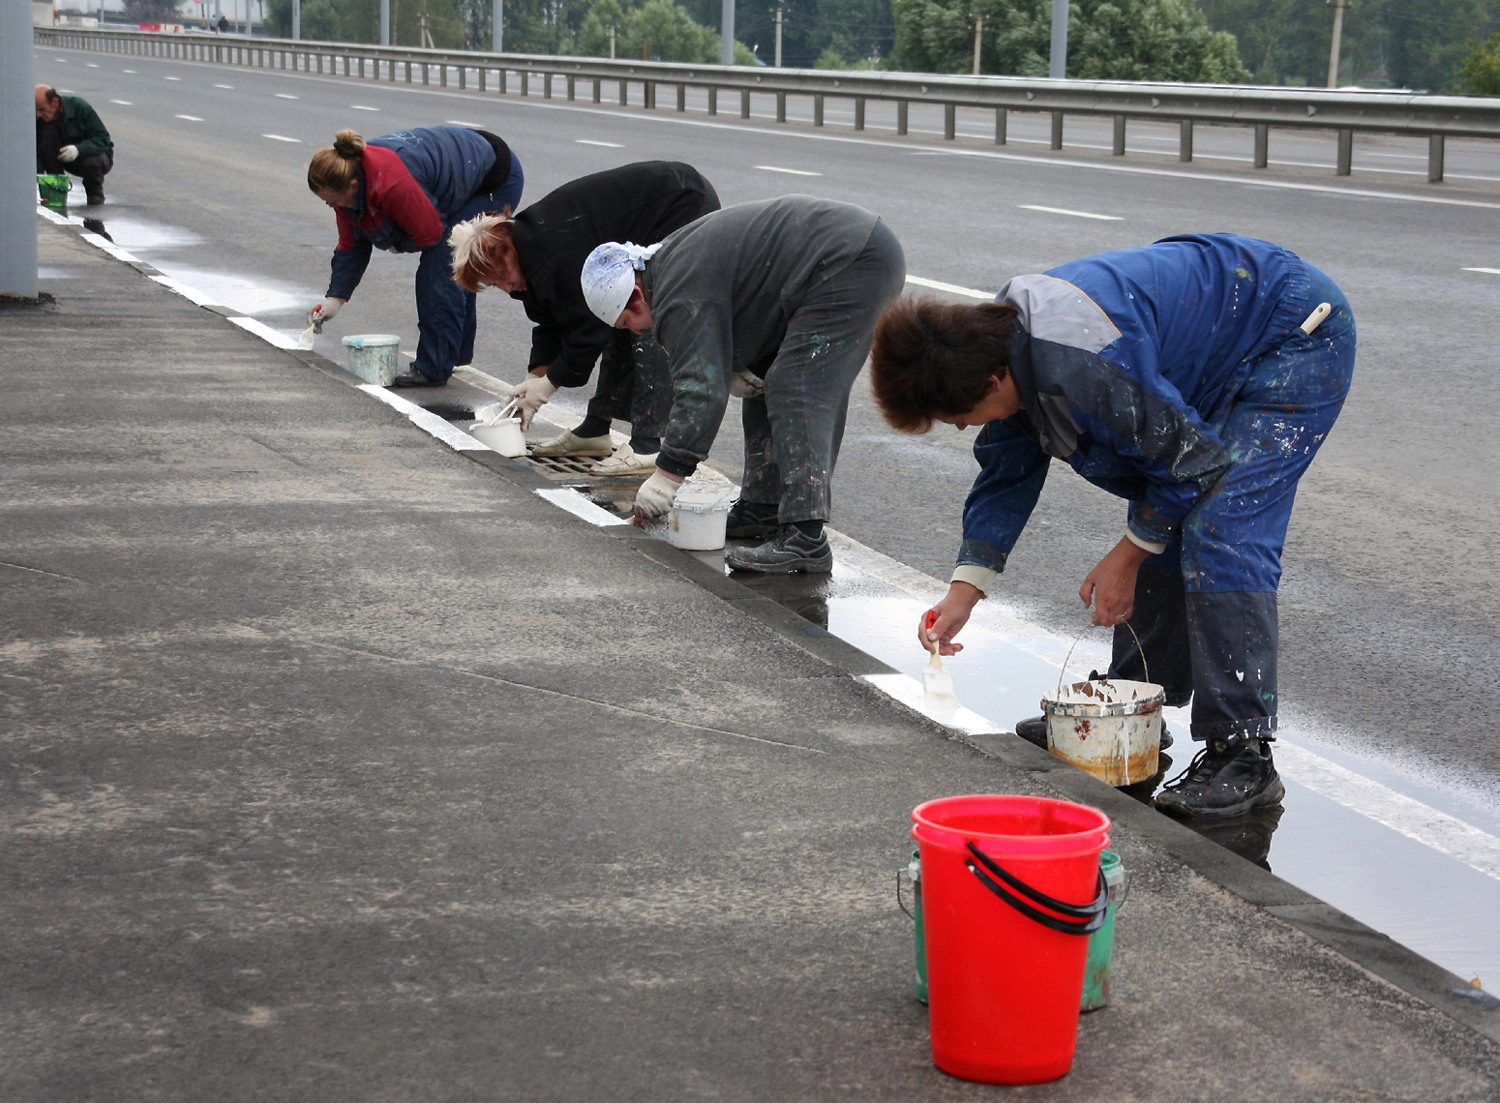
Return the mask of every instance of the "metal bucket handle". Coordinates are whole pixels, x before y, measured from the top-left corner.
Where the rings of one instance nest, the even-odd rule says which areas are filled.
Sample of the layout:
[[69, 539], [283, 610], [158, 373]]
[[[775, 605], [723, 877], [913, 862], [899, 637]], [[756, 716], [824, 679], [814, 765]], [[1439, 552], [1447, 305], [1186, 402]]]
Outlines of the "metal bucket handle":
[[[975, 860], [966, 861], [967, 868], [992, 892], [1022, 914], [1048, 928], [1065, 934], [1088, 935], [1101, 928], [1105, 921], [1109, 902], [1108, 887], [1101, 868], [1098, 873], [1096, 898], [1089, 904], [1077, 905], [1057, 900], [1029, 886], [1003, 868], [990, 856], [983, 853], [972, 840], [965, 844]], [[1069, 918], [1050, 915], [1038, 910], [1008, 891], [976, 866], [975, 861], [1025, 898]]]
[[[1073, 651], [1085, 632], [1094, 625], [1086, 624], [1075, 637], [1071, 645], [1060, 670], [1057, 688], [1057, 699], [1061, 701], [1061, 690], [1068, 663], [1071, 659]], [[1137, 645], [1138, 650], [1141, 656], [1146, 683], [1150, 683], [1148, 662], [1141, 642], [1137, 633], [1127, 620], [1122, 625], [1129, 630]]]

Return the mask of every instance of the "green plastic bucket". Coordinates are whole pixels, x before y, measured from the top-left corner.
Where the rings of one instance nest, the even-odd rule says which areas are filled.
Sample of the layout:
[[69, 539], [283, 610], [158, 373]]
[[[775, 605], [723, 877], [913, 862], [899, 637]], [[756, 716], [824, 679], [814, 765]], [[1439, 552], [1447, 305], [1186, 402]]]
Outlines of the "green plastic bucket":
[[66, 175], [38, 174], [37, 181], [40, 202], [49, 208], [62, 209], [66, 208], [67, 196], [72, 185], [71, 178]]
[[[909, 863], [897, 873], [897, 904], [914, 920], [915, 980], [913, 995], [920, 1003], [928, 1003], [924, 925], [923, 921], [920, 870], [920, 851], [912, 850]], [[914, 907], [908, 912], [901, 898], [901, 878], [903, 874], [910, 878]]]
[[1111, 850], [1101, 852], [1100, 868], [1108, 889], [1108, 905], [1104, 924], [1090, 936], [1087, 955], [1081, 1004], [1081, 1011], [1087, 1012], [1107, 1006], [1110, 1000], [1114, 926], [1116, 912], [1128, 894], [1128, 872], [1122, 867], [1120, 856]]

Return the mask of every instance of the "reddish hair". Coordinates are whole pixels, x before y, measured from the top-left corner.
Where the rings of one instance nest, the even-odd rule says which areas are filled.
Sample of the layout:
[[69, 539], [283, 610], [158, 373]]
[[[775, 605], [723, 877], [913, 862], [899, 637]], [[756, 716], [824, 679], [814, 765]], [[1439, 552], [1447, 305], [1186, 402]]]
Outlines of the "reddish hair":
[[889, 424], [898, 431], [914, 434], [928, 433], [937, 417], [960, 417], [973, 411], [989, 393], [991, 376], [1004, 380], [1009, 374], [1009, 350], [1016, 309], [1008, 304], [949, 304], [930, 298], [899, 298], [885, 310], [877, 326], [871, 352], [871, 383], [876, 403]]

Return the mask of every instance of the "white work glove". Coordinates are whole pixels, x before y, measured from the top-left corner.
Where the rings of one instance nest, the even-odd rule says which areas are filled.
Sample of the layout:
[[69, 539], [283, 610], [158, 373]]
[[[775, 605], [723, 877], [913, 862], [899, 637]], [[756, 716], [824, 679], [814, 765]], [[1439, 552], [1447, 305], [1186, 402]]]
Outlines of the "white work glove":
[[756, 397], [764, 393], [764, 380], [747, 370], [743, 370], [732, 373], [729, 392], [732, 396], [741, 398]]
[[323, 324], [337, 314], [344, 301], [336, 298], [327, 297], [310, 309], [305, 316], [309, 325], [314, 326], [316, 332], [321, 333]]
[[661, 516], [669, 510], [676, 493], [681, 485], [681, 480], [674, 479], [658, 469], [647, 479], [638, 492], [635, 500], [632, 520], [637, 522]]
[[558, 389], [545, 375], [529, 375], [512, 393], [511, 401], [516, 404], [516, 411], [521, 420], [521, 426], [524, 431], [530, 427], [533, 417]]
[[62, 147], [57, 154], [57, 159], [64, 163], [70, 163], [76, 160], [79, 154], [78, 148], [74, 145], [68, 145]]

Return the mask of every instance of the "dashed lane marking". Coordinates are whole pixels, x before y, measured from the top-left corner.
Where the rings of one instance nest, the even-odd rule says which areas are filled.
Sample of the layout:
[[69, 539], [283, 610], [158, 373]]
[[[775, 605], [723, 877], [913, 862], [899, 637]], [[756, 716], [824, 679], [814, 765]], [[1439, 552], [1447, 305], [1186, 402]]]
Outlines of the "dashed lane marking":
[[1041, 212], [1096, 220], [1117, 221], [1124, 220], [1119, 216], [1114, 216], [1056, 208], [1038, 205], [1018, 205], [1019, 209], [1023, 209]]
[[1467, 267], [1462, 270], [1467, 271], [1488, 274], [1500, 275], [1500, 268], [1478, 267]]
[[446, 120], [446, 125], [465, 127], [478, 129], [482, 128], [482, 124], [461, 120]]
[[292, 100], [296, 100], [300, 98], [299, 96], [285, 93], [274, 93], [275, 98], [282, 98]]
[[234, 86], [229, 85], [225, 84], [214, 84], [213, 87], [217, 89], [229, 90], [233, 90]]
[[603, 141], [583, 139], [575, 139], [575, 143], [610, 148], [624, 148], [622, 144]]
[[200, 122], [205, 121], [203, 118], [184, 114], [178, 114], [173, 117], [188, 121]]
[[905, 283], [958, 295], [990, 301], [994, 299], [994, 293], [909, 275], [905, 277]]
[[301, 140], [290, 137], [267, 133], [260, 136], [268, 139], [291, 143], [301, 144]]
[[356, 105], [351, 105], [351, 109], [364, 111], [375, 112], [381, 111], [378, 107], [354, 104]]
[[756, 165], [755, 168], [759, 170], [803, 176], [818, 177], [825, 175], [823, 173], [805, 170], [766, 165]]
[[111, 99], [109, 102], [113, 104], [124, 106], [132, 106], [134, 105], [132, 101], [127, 101], [119, 99]]

